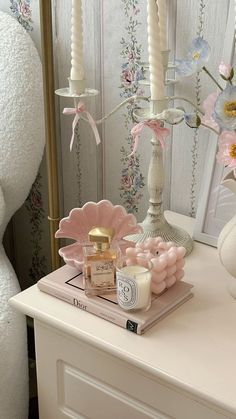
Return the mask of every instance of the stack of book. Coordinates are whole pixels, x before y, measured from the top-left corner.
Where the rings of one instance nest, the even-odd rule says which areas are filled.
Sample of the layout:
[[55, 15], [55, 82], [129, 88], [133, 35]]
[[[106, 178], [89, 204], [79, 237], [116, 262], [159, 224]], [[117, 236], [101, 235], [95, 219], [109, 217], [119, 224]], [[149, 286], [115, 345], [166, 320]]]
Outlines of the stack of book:
[[153, 294], [151, 308], [145, 312], [135, 312], [122, 310], [119, 306], [115, 294], [92, 297], [87, 297], [84, 292], [83, 283], [83, 274], [74, 268], [66, 265], [51, 273], [38, 281], [37, 285], [40, 290], [69, 303], [80, 309], [84, 310], [131, 331], [138, 334], [142, 334], [148, 329], [165, 316], [174, 310], [193, 296], [192, 291], [192, 285], [183, 281], [178, 282], [162, 294], [158, 296]]

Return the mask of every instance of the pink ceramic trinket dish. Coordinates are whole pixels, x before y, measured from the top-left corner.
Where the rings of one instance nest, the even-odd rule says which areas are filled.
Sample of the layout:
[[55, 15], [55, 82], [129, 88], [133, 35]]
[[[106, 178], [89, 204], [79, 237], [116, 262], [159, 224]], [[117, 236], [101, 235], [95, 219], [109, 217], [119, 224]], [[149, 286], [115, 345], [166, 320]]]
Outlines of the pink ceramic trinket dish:
[[160, 236], [156, 238], [149, 238], [143, 242], [137, 243], [134, 247], [125, 249], [127, 258], [126, 263], [127, 265], [138, 264], [138, 257], [145, 257], [152, 262], [153, 266], [152, 271], [152, 276], [151, 289], [154, 294], [161, 294], [164, 290], [169, 288], [184, 276], [184, 272], [183, 268], [185, 263], [184, 258], [187, 250], [183, 247], [178, 247], [172, 242], [164, 242]]
[[125, 208], [120, 205], [113, 205], [109, 200], [103, 200], [97, 203], [93, 202], [88, 202], [81, 208], [75, 208], [70, 211], [69, 216], [62, 219], [59, 224], [59, 228], [55, 235], [56, 238], [67, 238], [75, 240], [75, 243], [66, 246], [59, 249], [59, 254], [64, 260], [66, 264], [82, 270], [84, 261], [83, 260], [83, 246], [88, 244], [88, 233], [92, 228], [96, 226], [113, 228], [115, 230], [115, 234], [113, 240], [118, 242], [122, 252], [125, 253], [126, 248], [134, 246], [134, 243], [123, 239], [124, 236], [137, 233], [142, 232], [142, 228], [137, 224], [137, 220], [133, 215], [126, 212]]

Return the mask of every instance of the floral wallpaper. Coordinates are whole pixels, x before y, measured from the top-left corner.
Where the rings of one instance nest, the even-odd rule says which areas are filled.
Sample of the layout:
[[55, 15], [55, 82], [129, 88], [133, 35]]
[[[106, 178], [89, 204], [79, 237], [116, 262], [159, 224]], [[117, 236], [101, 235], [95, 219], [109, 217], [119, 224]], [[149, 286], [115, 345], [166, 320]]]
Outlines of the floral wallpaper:
[[[191, 152], [192, 158], [191, 178], [190, 191], [190, 210], [188, 215], [195, 218], [197, 209], [196, 190], [198, 185], [197, 184], [197, 180], [196, 176], [198, 167], [199, 149], [198, 145], [199, 141], [199, 128], [195, 128], [194, 130], [192, 146]], [[203, 37], [204, 21], [204, 17], [205, 1], [201, 0], [199, 2], [199, 24], [197, 30], [197, 37]], [[198, 71], [195, 78], [195, 102], [199, 107], [201, 103], [201, 75]]]
[[33, 283], [45, 275], [47, 271], [47, 259], [43, 251], [42, 239], [43, 239], [42, 221], [45, 217], [45, 212], [44, 205], [41, 192], [42, 184], [42, 176], [39, 172], [33, 185], [30, 193], [26, 201], [25, 206], [28, 212], [28, 220], [30, 224], [31, 228], [31, 240], [32, 254], [31, 265], [29, 269], [29, 277]]
[[32, 15], [30, 0], [10, 0], [10, 9], [12, 13], [23, 27], [28, 31], [32, 31], [33, 29], [33, 25], [32, 27], [33, 22], [31, 17]]
[[77, 125], [75, 132], [76, 140], [75, 150], [76, 156], [76, 176], [77, 188], [76, 193], [77, 203], [78, 207], [82, 205], [82, 198], [81, 193], [82, 189], [81, 185], [82, 179], [82, 174], [80, 162], [81, 160], [81, 140], [78, 127]]
[[[139, 86], [138, 81], [144, 78], [144, 70], [141, 61], [142, 46], [138, 43], [136, 38], [137, 30], [140, 24], [138, 17], [140, 10], [138, 0], [121, 0], [125, 15], [125, 34], [121, 40], [121, 56], [124, 60], [121, 70], [121, 91], [120, 96], [123, 98], [127, 98], [135, 94], [142, 95], [143, 93]], [[120, 196], [122, 199], [123, 204], [129, 213], [138, 213], [138, 205], [143, 195], [141, 190], [145, 187], [144, 177], [140, 169], [140, 156], [137, 152], [133, 157], [128, 157], [132, 148], [132, 139], [130, 132], [132, 121], [132, 113], [133, 105], [131, 102], [127, 107], [124, 116], [124, 124], [127, 130], [127, 135], [126, 139], [127, 146], [121, 146], [121, 158], [122, 168], [121, 177]]]

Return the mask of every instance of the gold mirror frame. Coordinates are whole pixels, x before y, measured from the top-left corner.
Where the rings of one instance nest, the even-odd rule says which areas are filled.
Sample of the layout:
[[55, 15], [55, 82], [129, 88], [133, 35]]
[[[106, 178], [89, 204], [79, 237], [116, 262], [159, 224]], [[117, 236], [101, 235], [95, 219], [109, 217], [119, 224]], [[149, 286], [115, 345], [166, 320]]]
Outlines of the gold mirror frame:
[[60, 217], [59, 195], [58, 176], [57, 158], [56, 135], [55, 101], [54, 90], [54, 73], [53, 50], [52, 14], [51, 0], [40, 0], [40, 21], [41, 37], [42, 59], [43, 73], [44, 95], [45, 132], [46, 142], [46, 155], [47, 167], [48, 189], [49, 212], [48, 217], [50, 228], [51, 256], [51, 261], [52, 271], [60, 267], [60, 258], [58, 253], [59, 247], [59, 240], [55, 238], [55, 233], [58, 228]]

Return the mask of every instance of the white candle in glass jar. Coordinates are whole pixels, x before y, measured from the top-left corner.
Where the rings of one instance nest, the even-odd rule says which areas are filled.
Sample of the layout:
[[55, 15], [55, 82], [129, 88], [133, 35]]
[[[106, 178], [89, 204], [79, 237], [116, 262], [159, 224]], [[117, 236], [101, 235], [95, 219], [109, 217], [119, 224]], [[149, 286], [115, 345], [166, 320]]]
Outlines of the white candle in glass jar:
[[116, 274], [117, 292], [117, 297], [118, 303], [120, 307], [126, 310], [146, 310], [150, 307], [151, 299], [151, 272], [149, 269], [139, 265], [130, 265], [117, 270]]
[[160, 39], [161, 51], [166, 51], [167, 49], [167, 11], [166, 0], [155, 0], [157, 1], [158, 9], [159, 22], [160, 32]]
[[82, 11], [82, 7], [81, 0], [72, 0], [71, 24], [71, 69], [70, 76], [71, 80], [83, 80], [84, 78], [83, 52], [83, 34]]
[[147, 5], [148, 43], [149, 60], [150, 68], [150, 82], [151, 100], [161, 100], [165, 97], [164, 74], [161, 49], [160, 38], [160, 33], [158, 13], [158, 8], [156, 0], [147, 0]]

